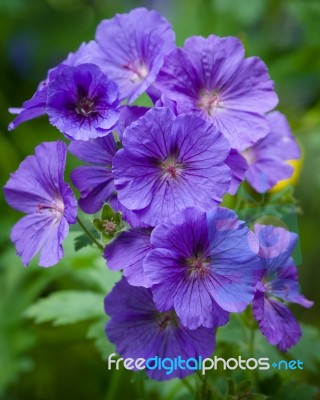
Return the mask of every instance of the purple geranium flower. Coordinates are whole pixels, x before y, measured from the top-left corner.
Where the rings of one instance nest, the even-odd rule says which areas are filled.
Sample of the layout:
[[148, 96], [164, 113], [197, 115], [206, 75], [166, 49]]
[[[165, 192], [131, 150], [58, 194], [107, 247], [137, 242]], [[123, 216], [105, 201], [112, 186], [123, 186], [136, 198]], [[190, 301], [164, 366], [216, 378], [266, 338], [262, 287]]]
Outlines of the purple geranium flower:
[[297, 343], [301, 336], [301, 330], [298, 323], [285, 304], [278, 300], [280, 299], [286, 302], [296, 303], [306, 307], [311, 307], [313, 303], [300, 294], [297, 269], [291, 256], [297, 241], [297, 235], [279, 227], [268, 226], [255, 224], [255, 232], [259, 240], [260, 247], [259, 254], [263, 269], [261, 282], [258, 282], [253, 302], [253, 313], [255, 318], [258, 322], [260, 330], [271, 345], [277, 345], [280, 351], [286, 351], [295, 344]]
[[96, 36], [96, 40], [103, 53], [103, 58], [99, 62], [110, 77], [119, 84], [121, 100], [127, 98], [129, 103], [133, 102], [139, 96], [154, 82], [163, 63], [163, 59], [166, 54], [175, 47], [175, 35], [170, 25], [167, 20], [155, 11], [149, 11], [144, 8], [138, 8], [127, 14], [117, 15], [113, 18], [109, 20], [102, 21], [97, 29]]
[[104, 256], [107, 262], [107, 266], [112, 270], [123, 270], [123, 274], [131, 285], [138, 286], [149, 287], [151, 286], [149, 281], [143, 270], [143, 261], [145, 257], [151, 249], [150, 239], [151, 229], [131, 229], [133, 230], [123, 232], [113, 241], [105, 247]]
[[48, 87], [47, 104], [47, 111], [50, 123], [55, 126], [69, 139], [86, 140], [104, 136], [111, 131], [118, 121], [120, 113], [119, 109], [118, 88], [117, 84], [109, 79], [95, 64], [82, 64], [75, 67], [71, 66], [65, 67], [50, 83]]
[[228, 192], [233, 195], [236, 194], [237, 191], [240, 184], [245, 178], [245, 176], [248, 166], [246, 161], [238, 151], [232, 148], [225, 162], [228, 167], [230, 168], [231, 172], [231, 181], [230, 186]]
[[146, 107], [134, 106], [122, 106], [120, 109], [120, 117], [117, 125], [115, 129], [120, 138], [121, 139], [122, 139], [123, 133], [126, 127], [130, 126], [132, 122], [136, 121], [139, 118], [145, 114], [150, 108]]
[[270, 79], [265, 64], [257, 57], [244, 58], [244, 48], [242, 44], [237, 38], [231, 37], [221, 38], [211, 34], [208, 38], [198, 37], [192, 37], [186, 40], [183, 48], [175, 49], [165, 57], [165, 62], [159, 74], [155, 85], [161, 92], [176, 103], [176, 109], [179, 114], [193, 112], [210, 121], [227, 137], [232, 148], [242, 150], [253, 144], [269, 132], [269, 128], [263, 114], [274, 108], [278, 101], [277, 97], [273, 89], [273, 83]]
[[46, 267], [56, 264], [63, 256], [62, 243], [69, 231], [69, 224], [76, 223], [77, 207], [75, 198], [70, 188], [64, 181], [64, 171], [66, 159], [66, 145], [60, 141], [55, 142], [43, 143], [36, 147], [35, 155], [29, 156], [21, 163], [18, 169], [10, 178], [4, 188], [6, 200], [11, 207], [28, 214], [19, 221], [12, 229], [11, 238], [24, 265], [27, 266], [32, 258], [40, 251], [39, 265]]
[[[182, 325], [173, 310], [162, 313], [157, 310], [152, 299], [152, 294], [150, 290], [142, 287], [135, 287], [128, 284], [124, 277], [115, 286], [111, 292], [105, 299], [105, 311], [111, 318], [106, 327], [106, 332], [109, 338], [116, 346], [116, 350], [123, 358], [131, 358], [135, 360], [143, 358], [147, 360], [156, 356], [164, 359], [168, 357], [172, 359], [179, 357], [184, 360], [189, 358], [210, 357], [214, 350], [215, 344], [215, 338], [213, 330], [203, 327], [193, 330], [188, 329]], [[154, 365], [146, 369], [147, 374], [152, 378], [158, 380], [165, 380], [177, 377], [182, 378], [194, 372], [195, 362], [190, 367], [174, 369], [170, 375], [165, 369], [155, 369]]]
[[292, 174], [294, 168], [287, 163], [288, 160], [298, 159], [300, 156], [300, 149], [295, 139], [290, 130], [290, 127], [284, 115], [277, 111], [269, 113], [266, 117], [271, 129], [270, 133], [251, 147], [242, 152], [247, 161], [249, 166], [246, 174], [246, 178], [252, 187], [258, 192], [263, 193], [272, 188], [278, 182], [283, 179], [288, 179]]
[[153, 249], [149, 252], [144, 261], [143, 268], [152, 285], [155, 304], [160, 311], [165, 311], [174, 308], [182, 324], [193, 330], [201, 325], [208, 327], [214, 327], [225, 324], [228, 320], [228, 312], [242, 312], [252, 300], [257, 279], [256, 271], [259, 267], [255, 237], [233, 211], [220, 207], [208, 212], [196, 207], [185, 208], [181, 213], [171, 216], [170, 221], [159, 225], [152, 231], [151, 242]]
[[87, 141], [72, 141], [67, 149], [81, 160], [91, 164], [90, 166], [81, 166], [72, 171], [71, 178], [74, 185], [80, 192], [80, 198], [78, 203], [81, 209], [87, 213], [92, 214], [100, 210], [105, 202], [107, 202], [115, 191], [112, 172], [112, 160], [117, 151], [117, 145], [112, 134], [107, 136]]
[[10, 108], [9, 111], [13, 114], [18, 114], [14, 121], [10, 123], [8, 129], [13, 130], [19, 125], [24, 122], [43, 115], [46, 114], [47, 90], [49, 84], [64, 67], [68, 65], [73, 65], [73, 66], [85, 63], [95, 62], [92, 60], [99, 59], [100, 50], [94, 41], [90, 41], [88, 44], [82, 43], [78, 50], [74, 53], [70, 53], [66, 59], [56, 67], [49, 70], [48, 74], [45, 80], [41, 82], [32, 98], [24, 102], [22, 108]]
[[168, 108], [153, 108], [126, 129], [123, 135], [123, 149], [119, 150], [113, 160], [113, 167], [115, 182], [119, 200], [125, 207], [134, 211], [142, 221], [151, 226], [163, 221], [174, 213], [188, 206], [197, 205], [209, 209], [219, 202], [228, 189], [230, 182], [230, 170], [224, 163], [230, 151], [229, 144], [223, 136], [213, 125], [194, 115], [181, 115], [176, 118]]

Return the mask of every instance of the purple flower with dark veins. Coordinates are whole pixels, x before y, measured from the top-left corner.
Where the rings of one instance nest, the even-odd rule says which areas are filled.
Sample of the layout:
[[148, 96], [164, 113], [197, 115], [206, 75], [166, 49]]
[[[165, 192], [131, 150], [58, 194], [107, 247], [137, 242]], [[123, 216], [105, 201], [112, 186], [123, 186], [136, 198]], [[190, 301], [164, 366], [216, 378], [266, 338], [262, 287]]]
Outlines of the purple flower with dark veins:
[[174, 308], [182, 324], [191, 329], [195, 329], [201, 325], [211, 328], [228, 323], [228, 312], [242, 312], [252, 300], [257, 279], [257, 272], [260, 267], [257, 255], [257, 245], [255, 236], [236, 215], [233, 211], [219, 207], [207, 212], [197, 207], [190, 207], [172, 216], [169, 221], [159, 225], [154, 229], [151, 235], [151, 244], [153, 249], [148, 253], [143, 263], [144, 272], [152, 284], [151, 288], [156, 306], [160, 311], [164, 312]]
[[55, 142], [43, 143], [35, 148], [35, 155], [29, 156], [21, 163], [18, 169], [10, 178], [4, 188], [5, 197], [8, 204], [17, 210], [28, 214], [15, 224], [11, 233], [11, 239], [15, 244], [18, 256], [20, 256], [23, 264], [27, 266], [36, 253], [40, 252], [39, 266], [48, 267], [56, 264], [63, 256], [62, 243], [69, 231], [69, 224], [76, 224], [77, 208], [76, 200], [70, 188], [64, 181], [64, 172], [67, 152], [65, 144], [60, 141]]
[[[201, 356], [205, 358], [212, 356], [215, 346], [214, 330], [202, 327], [191, 331], [182, 325], [174, 311], [160, 312], [156, 309], [149, 289], [129, 285], [125, 278], [122, 278], [105, 298], [105, 311], [110, 316], [110, 320], [107, 324], [106, 331], [109, 340], [116, 345], [116, 351], [124, 358], [131, 358], [135, 360], [143, 358], [147, 360], [156, 356], [162, 359], [169, 358], [173, 359], [180, 356], [183, 361], [190, 358], [197, 359]], [[163, 369], [157, 369], [155, 364], [150, 362], [146, 372], [150, 378], [162, 381], [174, 378], [182, 378], [196, 371], [198, 367], [196, 359], [189, 363], [184, 369], [180, 368], [170, 371]]]
[[49, 84], [64, 67], [70, 65], [74, 66], [86, 63], [93, 63], [101, 58], [99, 49], [97, 45], [93, 40], [88, 43], [82, 43], [77, 51], [68, 55], [66, 59], [57, 66], [49, 70], [46, 79], [39, 84], [37, 89], [32, 98], [24, 102], [21, 108], [10, 108], [8, 112], [19, 115], [10, 123], [8, 129], [12, 130], [22, 123], [46, 114], [47, 90]]
[[263, 114], [274, 108], [278, 102], [273, 83], [270, 79], [265, 64], [257, 57], [244, 58], [245, 54], [243, 45], [236, 37], [221, 38], [211, 34], [208, 38], [198, 37], [191, 37], [186, 40], [183, 48], [178, 48], [169, 53], [165, 58], [164, 64], [159, 74], [155, 85], [157, 89], [174, 102], [178, 114], [192, 112], [212, 122], [228, 139], [232, 148], [239, 150], [243, 150], [268, 134], [269, 128]]
[[230, 182], [230, 171], [225, 162], [230, 150], [228, 142], [218, 130], [210, 123], [195, 115], [181, 115], [176, 118], [168, 108], [153, 108], [143, 116], [126, 128], [123, 135], [123, 149], [119, 150], [113, 160], [113, 171], [119, 201], [127, 208], [135, 213], [146, 224], [153, 226], [163, 221], [174, 213], [188, 206], [198, 205], [206, 209], [210, 209], [216, 204], [221, 202], [222, 197], [228, 190]]
[[73, 141], [69, 144], [68, 151], [73, 154], [81, 160], [91, 164], [87, 166], [81, 166], [72, 171], [71, 178], [74, 185], [80, 192], [80, 198], [78, 202], [81, 209], [88, 214], [93, 214], [100, 210], [105, 202], [107, 202], [113, 194], [115, 190], [112, 171], [112, 160], [118, 149], [114, 138], [111, 133], [106, 136], [101, 138], [93, 139], [86, 141]]
[[151, 249], [150, 239], [151, 229], [131, 229], [133, 230], [123, 232], [114, 240], [104, 248], [104, 257], [107, 262], [107, 266], [112, 270], [123, 270], [123, 274], [131, 285], [136, 286], [151, 287], [150, 283], [146, 275], [143, 270], [143, 261], [145, 257]]
[[298, 277], [298, 272], [291, 255], [297, 243], [297, 235], [288, 231], [281, 227], [277, 227], [255, 224], [255, 232], [259, 241], [259, 255], [262, 267], [262, 279], [258, 282], [253, 302], [253, 313], [255, 318], [258, 322], [260, 330], [270, 344], [276, 345], [280, 351], [286, 351], [298, 342], [301, 336], [301, 329], [298, 323], [286, 305], [282, 301], [286, 302], [297, 303], [304, 307], [311, 307], [314, 303], [306, 299], [300, 292]]
[[112, 130], [118, 121], [120, 113], [119, 108], [118, 87], [116, 83], [111, 80], [94, 64], [82, 64], [76, 67], [72, 66], [65, 67], [48, 85], [47, 110], [50, 123], [58, 128], [68, 139], [87, 140], [104, 136]]
[[117, 14], [113, 19], [102, 21], [99, 25], [96, 32], [96, 40], [103, 53], [102, 59], [98, 61], [110, 78], [118, 83], [120, 90], [120, 100], [127, 99], [130, 104], [136, 99], [153, 84], [162, 65], [164, 56], [175, 47], [175, 35], [168, 21], [157, 12], [148, 10], [144, 8], [137, 8], [126, 14]]
[[248, 168], [246, 174], [246, 178], [252, 187], [258, 192], [263, 193], [270, 189], [281, 180], [290, 178], [293, 172], [293, 167], [286, 161], [300, 158], [301, 153], [299, 146], [291, 132], [290, 127], [284, 115], [277, 111], [268, 113], [266, 117], [271, 129], [270, 133], [264, 138], [260, 140], [253, 146], [243, 151], [242, 154], [245, 158], [248, 164]]

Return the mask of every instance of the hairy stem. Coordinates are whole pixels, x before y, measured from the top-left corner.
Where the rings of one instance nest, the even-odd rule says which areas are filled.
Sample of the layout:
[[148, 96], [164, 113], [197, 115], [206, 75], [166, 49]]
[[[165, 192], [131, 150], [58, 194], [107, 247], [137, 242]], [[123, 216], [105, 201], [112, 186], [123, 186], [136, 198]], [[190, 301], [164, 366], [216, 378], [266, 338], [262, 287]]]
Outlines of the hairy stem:
[[103, 252], [104, 248], [100, 242], [96, 240], [96, 239], [86, 227], [79, 217], [77, 217], [77, 221], [79, 225], [94, 244], [96, 244]]

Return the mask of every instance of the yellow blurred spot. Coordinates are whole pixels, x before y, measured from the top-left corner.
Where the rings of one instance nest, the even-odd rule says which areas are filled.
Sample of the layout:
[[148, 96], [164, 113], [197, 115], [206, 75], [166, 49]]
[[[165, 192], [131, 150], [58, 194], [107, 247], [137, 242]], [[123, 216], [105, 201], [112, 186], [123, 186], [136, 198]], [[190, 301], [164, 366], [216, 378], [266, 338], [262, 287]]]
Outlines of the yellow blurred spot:
[[295, 185], [296, 185], [299, 179], [303, 163], [303, 158], [304, 160], [303, 153], [301, 158], [297, 160], [289, 160], [288, 163], [289, 164], [294, 168], [292, 176], [288, 179], [285, 179], [278, 182], [270, 191], [272, 193], [278, 192], [288, 185], [290, 184], [294, 186]]

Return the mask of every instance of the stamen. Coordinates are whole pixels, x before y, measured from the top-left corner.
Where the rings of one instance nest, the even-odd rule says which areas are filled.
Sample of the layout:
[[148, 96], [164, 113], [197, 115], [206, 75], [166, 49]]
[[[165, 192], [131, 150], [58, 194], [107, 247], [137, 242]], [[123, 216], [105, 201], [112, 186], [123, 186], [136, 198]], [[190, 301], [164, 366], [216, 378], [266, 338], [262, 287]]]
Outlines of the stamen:
[[82, 116], [87, 117], [91, 115], [91, 114], [95, 112], [95, 102], [91, 100], [86, 97], [79, 99], [75, 109], [77, 113], [78, 114]]
[[200, 99], [198, 103], [198, 107], [205, 110], [208, 114], [209, 116], [213, 115], [216, 111], [221, 105], [222, 101], [220, 93], [217, 91], [210, 92], [206, 91], [203, 91], [200, 95]]
[[186, 263], [188, 270], [187, 269], [189, 276], [203, 276], [207, 275], [210, 271], [211, 267], [211, 263], [209, 258], [208, 257], [202, 258], [198, 256], [186, 260]]
[[159, 314], [158, 319], [158, 325], [161, 331], [165, 330], [168, 326], [177, 326], [177, 321], [175, 313], [172, 311], [168, 311], [170, 312], [164, 312]]
[[131, 80], [133, 83], [138, 81], [142, 81], [148, 74], [149, 72], [146, 66], [143, 62], [139, 61], [141, 62], [135, 63], [137, 64], [129, 63], [123, 65], [123, 68], [128, 70], [132, 72], [134, 75]]
[[105, 232], [112, 233], [110, 232], [114, 232], [117, 226], [111, 219], [111, 221], [109, 220], [105, 220], [103, 225], [101, 225], [105, 228]]
[[42, 213], [43, 210], [48, 210], [52, 212], [55, 216], [58, 220], [59, 219], [63, 216], [64, 212], [64, 204], [62, 200], [58, 199], [54, 200], [51, 205], [39, 203], [36, 208], [36, 213]]
[[161, 167], [163, 171], [163, 175], [170, 178], [175, 179], [177, 179], [180, 174], [182, 170], [182, 164], [177, 162], [173, 160], [168, 160], [170, 161], [165, 161], [161, 163]]

